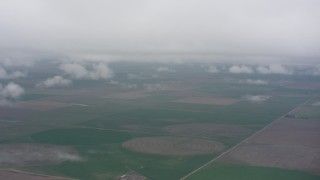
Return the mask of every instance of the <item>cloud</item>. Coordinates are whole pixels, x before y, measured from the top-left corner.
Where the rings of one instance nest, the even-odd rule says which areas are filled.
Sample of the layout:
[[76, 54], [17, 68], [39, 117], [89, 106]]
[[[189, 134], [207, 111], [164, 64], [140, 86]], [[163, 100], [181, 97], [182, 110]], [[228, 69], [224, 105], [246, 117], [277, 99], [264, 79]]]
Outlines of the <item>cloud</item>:
[[270, 97], [271, 96], [259, 95], [245, 95], [247, 96], [243, 96], [243, 99], [252, 103], [261, 103], [269, 99]]
[[229, 72], [234, 74], [238, 74], [242, 73], [247, 74], [252, 74], [253, 72], [252, 68], [248, 66], [243, 65], [239, 66], [233, 65], [235, 66], [233, 66], [229, 68]]
[[221, 71], [218, 69], [217, 68], [215, 65], [211, 65], [207, 68], [207, 72], [212, 73], [217, 73]]
[[58, 87], [67, 86], [71, 84], [72, 82], [71, 80], [63, 78], [64, 77], [58, 76], [54, 76], [54, 77], [46, 79], [45, 81], [41, 82], [36, 85], [38, 87], [56, 87], [56, 86]]
[[18, 67], [16, 66], [30, 67], [34, 65], [34, 60], [20, 59], [4, 58], [2, 62], [1, 63], [3, 66], [8, 67]]
[[240, 82], [249, 84], [260, 85], [266, 85], [269, 83], [266, 81], [258, 79], [256, 80], [251, 79], [247, 79], [244, 81], [240, 81]]
[[13, 79], [25, 77], [27, 76], [27, 74], [19, 71], [15, 71], [11, 73], [8, 73], [5, 69], [0, 67], [0, 79]]
[[24, 87], [23, 89], [20, 85], [11, 82], [4, 86], [1, 83], [0, 86], [0, 106], [10, 106], [14, 104], [12, 103], [25, 93]]
[[256, 69], [257, 72], [261, 74], [278, 74], [289, 75], [293, 74], [293, 71], [291, 71], [282, 65], [278, 64], [272, 64], [274, 65], [264, 66], [258, 66]]
[[79, 64], [75, 63], [66, 63], [68, 64], [64, 64], [60, 65], [60, 69], [62, 70], [73, 78], [76, 79], [90, 79], [94, 80], [103, 79], [108, 79], [112, 77], [113, 76], [113, 72], [107, 65], [103, 63], [93, 64], [92, 66], [92, 70], [88, 70], [83, 66]]
[[165, 67], [160, 67], [156, 69], [158, 70], [156, 71], [161, 72], [175, 72], [175, 70]]
[[60, 163], [64, 161], [84, 161], [84, 159], [74, 150], [70, 148], [62, 146], [48, 145], [26, 144], [4, 144], [0, 146], [0, 166], [15, 166], [28, 165], [32, 164], [32, 165], [55, 164]]
[[11, 82], [5, 86], [3, 87], [0, 83], [0, 96], [7, 98], [17, 99], [18, 98], [22, 95], [24, 94], [24, 89], [19, 85], [15, 83]]

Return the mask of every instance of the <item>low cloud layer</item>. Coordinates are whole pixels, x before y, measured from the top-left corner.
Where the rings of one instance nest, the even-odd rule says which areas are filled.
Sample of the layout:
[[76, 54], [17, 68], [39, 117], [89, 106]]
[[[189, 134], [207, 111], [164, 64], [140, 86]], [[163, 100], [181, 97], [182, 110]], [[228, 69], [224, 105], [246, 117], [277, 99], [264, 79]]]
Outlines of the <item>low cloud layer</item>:
[[254, 61], [266, 62], [265, 59], [316, 59], [320, 57], [319, 47], [320, 17], [320, 0], [279, 0], [275, 1], [265, 0], [239, 0], [235, 1], [185, 0], [163, 1], [137, 0], [108, 1], [96, 0], [86, 1], [70, 0], [66, 1], [56, 0], [32, 0], [28, 1], [14, 0], [0, 0], [0, 47], [24, 47], [49, 49], [66, 52], [107, 52], [123, 54], [122, 52], [146, 53], [215, 54], [216, 59], [227, 58], [236, 59], [239, 63], [239, 55], [243, 59], [254, 59]]
[[84, 66], [80, 64], [74, 63], [68, 63], [60, 65], [60, 69], [62, 70], [72, 78], [77, 79], [88, 79], [95, 80], [104, 79], [108, 79], [112, 77], [113, 76], [113, 72], [107, 65], [103, 63], [93, 64], [90, 70], [89, 70]]
[[46, 80], [37, 84], [36, 86], [42, 88], [59, 87], [67, 86], [73, 83], [72, 82], [72, 81], [68, 79], [66, 79], [60, 76], [54, 76], [54, 77], [46, 79]]
[[290, 70], [284, 66], [279, 64], [272, 64], [274, 65], [264, 66], [258, 66], [256, 69], [257, 72], [261, 74], [278, 74], [289, 75], [293, 74], [293, 71]]
[[23, 95], [25, 92], [24, 88], [23, 88], [19, 85], [15, 83], [11, 82], [4, 86], [1, 83], [0, 86], [0, 106], [9, 106], [13, 105], [13, 102]]
[[0, 79], [13, 79], [25, 77], [27, 76], [27, 74], [19, 71], [16, 71], [8, 73], [5, 69], [0, 67]]
[[229, 68], [229, 72], [235, 74], [242, 74], [240, 73], [248, 74], [252, 74], [254, 72], [251, 67], [244, 65], [238, 65], [240, 66], [235, 65]]

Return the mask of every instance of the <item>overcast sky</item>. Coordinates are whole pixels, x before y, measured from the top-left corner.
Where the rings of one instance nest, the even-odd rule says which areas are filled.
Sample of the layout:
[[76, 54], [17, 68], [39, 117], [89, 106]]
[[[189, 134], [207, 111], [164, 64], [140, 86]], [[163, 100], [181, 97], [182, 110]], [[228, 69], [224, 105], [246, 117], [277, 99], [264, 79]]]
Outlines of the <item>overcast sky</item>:
[[299, 59], [302, 61], [306, 59], [319, 60], [320, 54], [320, 0], [315, 0], [185, 0], [0, 0], [0, 47], [19, 47], [38, 48], [66, 52], [82, 51], [91, 53], [100, 52], [176, 53], [207, 53], [222, 56], [235, 56], [240, 55], [256, 57], [270, 57]]

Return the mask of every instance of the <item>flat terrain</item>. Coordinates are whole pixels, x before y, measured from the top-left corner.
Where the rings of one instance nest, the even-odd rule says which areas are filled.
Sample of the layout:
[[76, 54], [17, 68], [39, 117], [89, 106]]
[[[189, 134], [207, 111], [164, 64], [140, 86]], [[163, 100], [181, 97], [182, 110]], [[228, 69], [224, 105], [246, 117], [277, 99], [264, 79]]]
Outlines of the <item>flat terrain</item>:
[[283, 118], [274, 123], [265, 130], [242, 144], [218, 160], [222, 162], [237, 163], [255, 166], [259, 166], [274, 167], [286, 169], [293, 169], [311, 172], [320, 174], [320, 166], [319, 168], [320, 160], [320, 120], [309, 120], [297, 118]]
[[122, 146], [126, 148], [134, 151], [153, 154], [168, 155], [174, 155], [181, 156], [186, 155], [207, 154], [221, 151], [224, 149], [224, 145], [218, 142], [212, 140], [208, 140], [193, 138], [166, 137], [146, 137], [142, 138], [139, 138], [124, 142]]
[[[57, 68], [52, 68], [54, 64], [45, 64], [30, 70], [30, 76], [20, 79], [15, 82], [24, 86], [26, 93], [11, 107], [0, 107], [0, 168], [11, 169], [25, 172], [36, 173], [31, 174], [3, 171], [0, 179], [28, 179], [63, 177], [88, 180], [113, 179], [136, 177], [155, 180], [172, 179], [179, 179], [197, 170], [189, 179], [243, 180], [252, 179], [275, 180], [318, 180], [320, 175], [319, 150], [320, 129], [319, 98], [315, 98], [309, 102], [305, 103], [309, 98], [319, 96], [318, 86], [319, 78], [301, 75], [272, 75], [250, 74], [208, 73], [204, 68], [207, 64], [171, 64], [114, 62], [109, 65], [114, 72], [112, 79], [91, 80], [87, 79], [73, 79], [73, 84], [65, 87], [37, 88], [35, 84], [62, 72]], [[246, 79], [259, 79], [269, 82], [266, 84], [245, 84]], [[175, 71], [169, 73], [163, 72], [159, 73], [155, 69], [165, 66]], [[35, 174], [46, 174], [46, 177]], [[305, 84], [309, 88], [302, 88]]]
[[174, 102], [184, 103], [201, 104], [218, 105], [223, 105], [221, 106], [229, 105], [233, 104], [241, 100], [236, 99], [226, 98], [220, 98], [202, 97], [188, 97], [183, 99], [177, 100]]

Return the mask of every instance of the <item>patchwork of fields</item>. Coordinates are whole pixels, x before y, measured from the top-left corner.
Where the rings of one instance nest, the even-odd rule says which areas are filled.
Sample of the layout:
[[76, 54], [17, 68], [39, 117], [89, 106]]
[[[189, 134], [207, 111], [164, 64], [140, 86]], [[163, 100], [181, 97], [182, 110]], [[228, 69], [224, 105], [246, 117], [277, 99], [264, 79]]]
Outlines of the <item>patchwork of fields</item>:
[[[246, 77], [224, 74], [210, 75], [193, 70], [187, 72], [177, 72], [169, 77], [165, 74], [155, 79], [147, 70], [142, 78], [125, 78], [121, 76], [128, 67], [118, 65], [116, 80], [123, 83], [120, 85], [97, 81], [90, 84], [86, 81], [79, 81], [74, 87], [53, 89], [49, 91], [30, 88], [30, 95], [25, 97], [15, 108], [0, 108], [0, 169], [15, 169], [26, 172], [51, 175], [42, 179], [48, 179], [52, 176], [79, 179], [116, 179], [123, 175], [133, 173], [149, 179], [181, 179], [187, 175], [186, 179], [251, 179], [314, 180], [320, 178], [320, 118], [317, 112], [318, 108], [317, 87], [311, 85], [303, 89], [297, 84], [291, 83], [287, 86], [277, 85], [288, 77], [274, 77], [275, 83], [264, 85], [245, 85], [238, 82]], [[136, 84], [135, 88], [123, 88], [125, 84]], [[11, 172], [0, 172], [0, 178], [8, 176]], [[258, 97], [269, 97], [261, 101], [251, 101]]]

